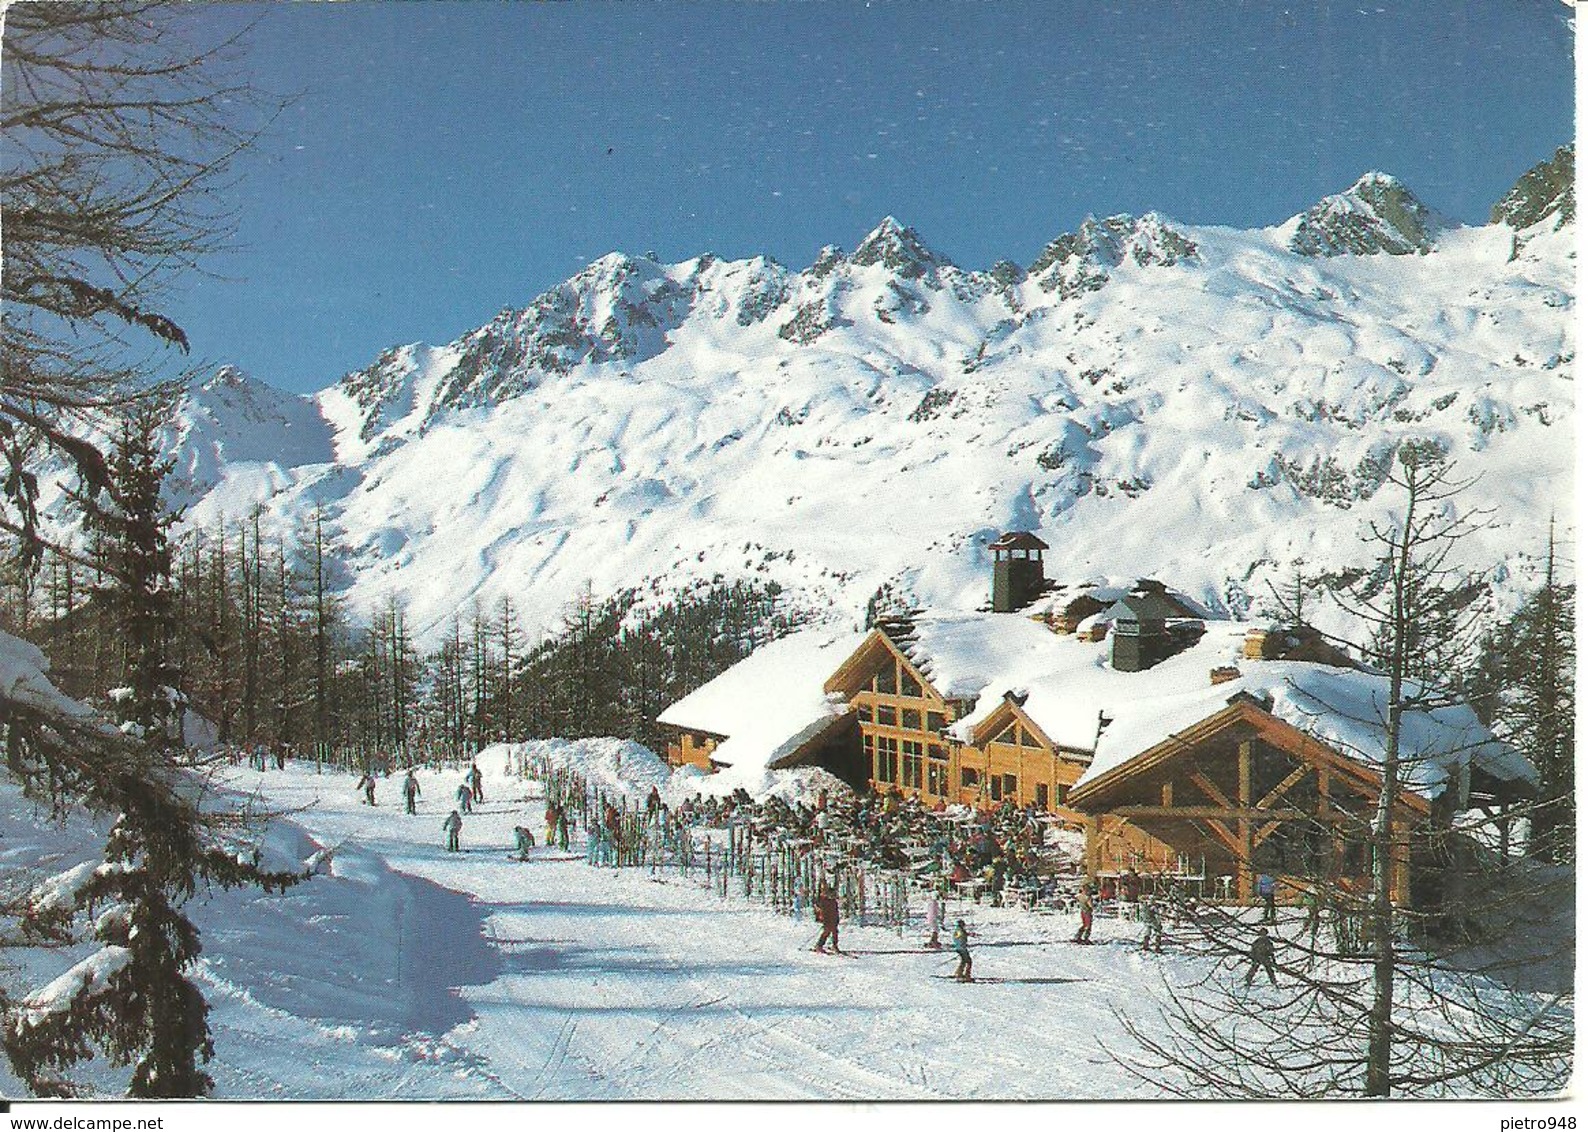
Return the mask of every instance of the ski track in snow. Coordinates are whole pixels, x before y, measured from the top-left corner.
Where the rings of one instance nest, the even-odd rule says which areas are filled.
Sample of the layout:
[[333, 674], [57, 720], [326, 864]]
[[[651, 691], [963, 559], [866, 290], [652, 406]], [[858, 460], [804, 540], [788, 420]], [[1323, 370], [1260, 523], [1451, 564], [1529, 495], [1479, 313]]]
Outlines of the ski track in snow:
[[[784, 917], [736, 896], [722, 898], [675, 874], [590, 868], [581, 858], [538, 847], [527, 864], [511, 858], [512, 826], [542, 827], [539, 787], [487, 768], [486, 802], [465, 820], [461, 855], [442, 850], [440, 824], [460, 775], [425, 773], [419, 815], [402, 814], [396, 778], [382, 781], [375, 809], [358, 804], [350, 778], [296, 765], [283, 772], [231, 771], [233, 786], [258, 792], [322, 845], [340, 845], [331, 871], [278, 897], [250, 895], [241, 915], [216, 907], [201, 977], [214, 1004], [218, 1095], [248, 1097], [568, 1100], [1049, 1098], [1151, 1095], [1098, 1049], [1099, 1039], [1128, 1049], [1108, 1003], [1127, 1003], [1153, 973], [1131, 947], [1069, 947], [1070, 918], [955, 906], [978, 931], [977, 974], [1010, 981], [964, 986], [943, 978], [953, 953], [920, 951], [918, 932], [843, 924], [848, 959], [812, 953], [814, 922]], [[1134, 937], [1135, 925], [1099, 922], [1099, 939]], [[325, 983], [307, 987], [302, 969], [320, 969]]]

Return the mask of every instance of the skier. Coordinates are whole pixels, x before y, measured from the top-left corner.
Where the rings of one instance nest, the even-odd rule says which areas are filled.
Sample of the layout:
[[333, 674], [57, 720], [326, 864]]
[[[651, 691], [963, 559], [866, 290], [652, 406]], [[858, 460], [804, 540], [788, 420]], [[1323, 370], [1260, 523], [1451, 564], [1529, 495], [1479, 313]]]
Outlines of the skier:
[[366, 803], [371, 806], [376, 805], [374, 796], [376, 785], [376, 781], [372, 773], [366, 770], [355, 788], [364, 791]]
[[407, 814], [412, 815], [416, 814], [416, 801], [421, 793], [420, 788], [415, 776], [414, 769], [409, 767], [402, 787]]
[[1261, 923], [1266, 924], [1276, 924], [1277, 920], [1275, 904], [1275, 881], [1273, 877], [1265, 872], [1257, 876], [1256, 887], [1257, 894], [1262, 898], [1264, 908]]
[[658, 789], [654, 784], [649, 793], [646, 804], [647, 810], [647, 817], [652, 818], [661, 808], [661, 800]]
[[971, 972], [972, 958], [968, 943], [969, 933], [964, 920], [959, 919], [953, 934], [953, 948], [958, 956], [958, 964], [954, 976], [957, 981], [966, 982], [974, 982]]
[[1248, 952], [1250, 963], [1243, 986], [1250, 987], [1259, 969], [1265, 970], [1272, 984], [1277, 986], [1274, 943], [1266, 928], [1260, 927], [1257, 935], [1253, 940]]
[[815, 904], [815, 919], [821, 925], [822, 931], [813, 950], [825, 953], [827, 940], [831, 938], [834, 953], [842, 954], [838, 937], [839, 909], [837, 898], [828, 884], [823, 883], [820, 887]]
[[1152, 950], [1161, 953], [1163, 949], [1163, 925], [1161, 911], [1157, 898], [1148, 898], [1142, 905], [1143, 918], [1146, 925], [1146, 932], [1141, 947], [1142, 951]]
[[467, 779], [457, 787], [456, 796], [462, 813], [467, 814], [472, 813], [473, 792]]
[[926, 902], [926, 920], [929, 938], [925, 945], [927, 949], [938, 950], [942, 948], [939, 936], [941, 920], [941, 906], [938, 893], [935, 888], [929, 892]]
[[1130, 905], [1129, 914], [1132, 919], [1136, 918], [1139, 910], [1138, 905], [1142, 891], [1142, 879], [1135, 868], [1131, 865], [1120, 879], [1120, 897], [1126, 904]]
[[569, 849], [569, 819], [565, 808], [559, 807], [557, 813], [557, 838], [560, 849], [565, 852]]
[[444, 821], [443, 826], [446, 836], [446, 849], [453, 852], [460, 851], [459, 837], [462, 826], [462, 818], [457, 810], [452, 810]]
[[555, 843], [558, 823], [559, 809], [554, 801], [548, 799], [544, 814], [546, 830], [545, 837], [545, 843], [548, 847]]
[[535, 846], [535, 842], [532, 831], [525, 827], [515, 825], [513, 829], [519, 861], [528, 861], [529, 850]]
[[1306, 910], [1306, 917], [1303, 927], [1309, 938], [1309, 948], [1316, 950], [1317, 938], [1321, 924], [1321, 897], [1316, 887], [1310, 887], [1303, 893], [1302, 902]]
[[476, 763], [471, 763], [471, 767], [466, 776], [466, 781], [471, 789], [473, 802], [483, 802], [483, 776]]
[[1090, 883], [1081, 886], [1077, 899], [1080, 916], [1080, 924], [1074, 938], [1074, 942], [1085, 944], [1090, 944], [1093, 924], [1093, 900]]

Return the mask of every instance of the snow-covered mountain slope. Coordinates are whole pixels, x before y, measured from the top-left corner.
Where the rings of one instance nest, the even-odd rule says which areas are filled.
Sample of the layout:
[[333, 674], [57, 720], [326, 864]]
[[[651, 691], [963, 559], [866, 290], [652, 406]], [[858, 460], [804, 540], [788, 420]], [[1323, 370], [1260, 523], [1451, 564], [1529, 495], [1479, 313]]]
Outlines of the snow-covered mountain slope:
[[1249, 231], [1185, 225], [1154, 215], [1093, 219], [1051, 243], [1029, 268], [962, 269], [926, 247], [916, 233], [889, 217], [850, 255], [829, 247], [803, 272], [764, 258], [730, 262], [707, 255], [672, 265], [611, 254], [531, 302], [444, 346], [400, 346], [306, 401], [229, 374], [192, 392], [172, 437], [195, 497], [188, 521], [209, 524], [263, 502], [269, 521], [301, 526], [317, 505], [351, 565], [351, 601], [369, 609], [393, 592], [409, 601], [413, 625], [433, 637], [474, 599], [511, 594], [532, 625], [549, 626], [587, 582], [598, 595], [656, 578], [669, 585], [718, 574], [773, 579], [851, 618], [886, 579], [941, 607], [975, 608], [987, 599], [987, 540], [1008, 529], [1035, 529], [1051, 546], [1050, 577], [1159, 576], [1203, 601], [1243, 614], [1299, 571], [1316, 586], [1368, 562], [1362, 529], [1397, 502], [1382, 486], [1396, 443], [1415, 436], [1446, 446], [1494, 525], [1462, 548], [1467, 561], [1492, 573], [1502, 606], [1533, 580], [1550, 518], [1572, 513], [1574, 224], [1558, 199], [1476, 229], [1444, 224], [1393, 179], [1373, 174], [1279, 226]]

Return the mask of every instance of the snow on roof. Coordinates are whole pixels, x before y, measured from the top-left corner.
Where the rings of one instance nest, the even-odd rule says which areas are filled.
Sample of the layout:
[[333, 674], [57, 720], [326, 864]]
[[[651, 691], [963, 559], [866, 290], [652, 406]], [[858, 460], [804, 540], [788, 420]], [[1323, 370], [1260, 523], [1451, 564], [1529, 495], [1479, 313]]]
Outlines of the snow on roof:
[[991, 685], [999, 683], [998, 696], [1006, 688], [1038, 677], [1058, 663], [1064, 641], [1043, 625], [1022, 613], [923, 614], [913, 623], [909, 639], [898, 643], [901, 651], [944, 698], [972, 700]]
[[830, 703], [823, 689], [824, 682], [860, 646], [865, 634], [826, 626], [802, 630], [758, 648], [750, 656], [664, 710], [657, 722], [728, 737], [712, 753], [713, 760], [735, 767], [766, 767], [795, 750], [845, 711], [845, 705]]
[[[1388, 679], [1377, 673], [1305, 662], [1243, 660], [1240, 652], [1249, 624], [1211, 621], [1199, 643], [1142, 672], [1120, 672], [1111, 666], [1111, 643], [1096, 644], [1073, 637], [1051, 636], [1050, 666], [1035, 679], [1025, 672], [1000, 673], [983, 688], [971, 713], [954, 726], [962, 739], [1001, 703], [1006, 690], [1025, 697], [1022, 709], [1057, 745], [1096, 752], [1080, 783], [1091, 781], [1172, 735], [1220, 711], [1239, 691], [1274, 701], [1270, 713], [1342, 753], [1373, 766], [1381, 765], [1384, 755], [1383, 707], [1387, 697]], [[1409, 788], [1433, 796], [1470, 760], [1500, 779], [1534, 781], [1536, 772], [1519, 754], [1494, 738], [1468, 706], [1458, 705], [1429, 712], [1413, 711], [1402, 715], [1401, 770]], [[1241, 672], [1235, 680], [1211, 685], [1210, 669], [1233, 665]], [[1099, 713], [1110, 721], [1099, 736]]]
[[[1211, 620], [1198, 643], [1142, 672], [1121, 672], [1111, 665], [1112, 645], [1055, 633], [1020, 613], [926, 613], [915, 619], [908, 637], [895, 643], [943, 697], [974, 701], [971, 710], [950, 728], [962, 742], [1013, 692], [1024, 711], [1057, 746], [1094, 753], [1079, 782], [1084, 784], [1224, 708], [1237, 692], [1272, 701], [1271, 714], [1345, 755], [1371, 766], [1382, 765], [1388, 678], [1374, 672], [1299, 661], [1248, 660], [1241, 653], [1250, 623]], [[822, 694], [823, 683], [859, 647], [864, 635], [812, 628], [769, 644], [662, 713], [659, 722], [727, 736], [712, 758], [733, 766], [763, 768], [799, 747], [845, 709]], [[1407, 713], [1402, 716], [1401, 772], [1408, 787], [1429, 797], [1437, 794], [1470, 763], [1503, 780], [1536, 782], [1536, 771], [1518, 752], [1497, 740], [1466, 704]], [[1233, 665], [1240, 673], [1235, 679], [1212, 685], [1210, 670]], [[1099, 714], [1109, 721], [1099, 734]]]

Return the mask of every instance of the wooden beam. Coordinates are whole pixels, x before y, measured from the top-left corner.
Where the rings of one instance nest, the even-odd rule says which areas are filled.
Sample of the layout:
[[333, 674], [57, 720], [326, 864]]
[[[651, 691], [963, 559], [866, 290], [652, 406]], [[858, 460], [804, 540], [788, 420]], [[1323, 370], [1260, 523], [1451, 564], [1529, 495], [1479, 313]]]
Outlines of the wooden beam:
[[1396, 906], [1403, 908], [1409, 906], [1411, 899], [1410, 883], [1411, 879], [1411, 853], [1409, 841], [1405, 838], [1405, 827], [1391, 821], [1392, 852], [1392, 899]]
[[[1248, 728], [1280, 750], [1308, 759], [1321, 768], [1326, 767], [1363, 797], [1376, 800], [1381, 778], [1376, 771], [1246, 701], [1239, 701], [1168, 737], [1077, 788], [1071, 798], [1077, 810], [1105, 809], [1104, 800], [1121, 784], [1191, 752], [1205, 742], [1233, 730], [1237, 736]], [[1399, 803], [1414, 814], [1426, 815], [1430, 809], [1428, 801], [1410, 790], [1403, 790]]]
[[[1254, 846], [1252, 835], [1252, 822], [1245, 817], [1237, 821], [1236, 832], [1240, 847], [1236, 851], [1237, 899], [1244, 902], [1255, 898], [1255, 878], [1252, 862]], [[1252, 802], [1252, 776], [1255, 739], [1243, 739], [1237, 747], [1238, 801], [1242, 809], [1250, 809]]]
[[1202, 771], [1196, 770], [1190, 773], [1190, 780], [1221, 807], [1227, 810], [1235, 808], [1234, 804], [1210, 781]]
[[1313, 769], [1310, 765], [1303, 763], [1294, 771], [1256, 803], [1256, 808], [1260, 810], [1267, 810], [1281, 797], [1304, 778]]
[[[1117, 807], [1107, 812], [1127, 819], [1148, 818], [1236, 821], [1241, 820], [1269, 820], [1314, 821], [1320, 820], [1318, 816], [1299, 809], [1291, 808], [1261, 810], [1253, 808], [1202, 806], [1162, 806], [1141, 804]], [[1332, 815], [1322, 819], [1340, 822], [1355, 820], [1352, 815]]]
[[1241, 845], [1236, 835], [1230, 831], [1228, 827], [1221, 822], [1209, 819], [1203, 819], [1203, 823], [1211, 833], [1229, 849], [1239, 862]]
[[1254, 848], [1265, 840], [1275, 831], [1282, 826], [1285, 822], [1281, 820], [1270, 821], [1254, 834], [1253, 841]]

